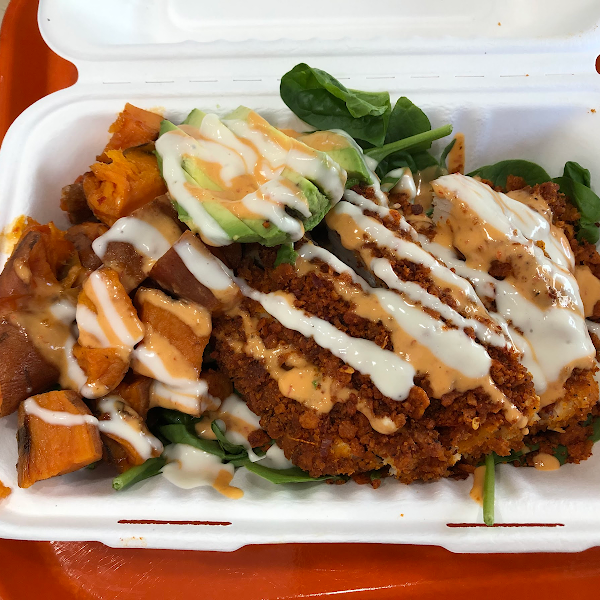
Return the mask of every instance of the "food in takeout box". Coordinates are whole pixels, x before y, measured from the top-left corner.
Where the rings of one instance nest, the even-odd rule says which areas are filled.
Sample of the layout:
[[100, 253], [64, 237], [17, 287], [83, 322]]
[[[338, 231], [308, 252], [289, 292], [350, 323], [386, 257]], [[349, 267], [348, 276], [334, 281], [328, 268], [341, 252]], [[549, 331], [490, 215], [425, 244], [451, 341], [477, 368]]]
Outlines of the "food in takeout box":
[[230, 485], [235, 469], [244, 468], [275, 483], [354, 480], [378, 488], [383, 478], [393, 477], [404, 483], [466, 477], [486, 464], [485, 522], [492, 523], [493, 466], [500, 461], [546, 469], [589, 458], [595, 436], [598, 397], [596, 348], [600, 348], [600, 257], [596, 250], [600, 201], [591, 189], [589, 171], [571, 162], [554, 181], [538, 164], [510, 159], [464, 175], [465, 137], [457, 133], [439, 158], [431, 153], [432, 142], [450, 135], [450, 125], [432, 129], [427, 116], [404, 96], [392, 108], [388, 95], [349, 90], [328, 74], [301, 64], [281, 78], [281, 98], [307, 125], [298, 131], [277, 128], [246, 106], [220, 117], [195, 109], [180, 125], [128, 104], [111, 127], [112, 137], [89, 171], [64, 188], [60, 202], [72, 224], [68, 231], [28, 222], [0, 277], [4, 360], [0, 367], [0, 416], [19, 410], [19, 485], [24, 486], [104, 460], [120, 471], [112, 484], [117, 490], [160, 473], [180, 487], [210, 485], [230, 498], [242, 493]]

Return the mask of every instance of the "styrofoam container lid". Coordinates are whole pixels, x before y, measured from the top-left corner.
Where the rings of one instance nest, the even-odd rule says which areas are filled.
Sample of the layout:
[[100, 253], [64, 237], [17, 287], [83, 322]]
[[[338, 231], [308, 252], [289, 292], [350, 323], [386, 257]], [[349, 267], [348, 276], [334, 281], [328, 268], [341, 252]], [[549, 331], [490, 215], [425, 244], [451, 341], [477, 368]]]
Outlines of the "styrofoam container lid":
[[[350, 88], [391, 91], [392, 99], [405, 94], [428, 114], [434, 127], [449, 122], [466, 135], [468, 169], [506, 158], [525, 158], [542, 164], [552, 175], [559, 175], [566, 160], [577, 160], [592, 171], [592, 182], [600, 180], [600, 78], [594, 67], [600, 40], [600, 4], [595, 0], [524, 0], [402, 3], [394, 0], [307, 0], [301, 4], [278, 2], [197, 2], [178, 0], [40, 0], [39, 23], [43, 37], [56, 52], [77, 64], [79, 82], [36, 103], [17, 119], [6, 136], [0, 154], [0, 227], [22, 214], [67, 225], [59, 207], [60, 189], [86, 171], [108, 139], [108, 127], [127, 101], [147, 109], [164, 108], [168, 118], [181, 119], [194, 107], [219, 112], [244, 104], [281, 123], [290, 117], [278, 94], [280, 76], [300, 61], [331, 72]], [[14, 492], [0, 507], [0, 537], [45, 540], [97, 540], [109, 545], [216, 550], [233, 550], [249, 543], [308, 542], [374, 542], [436, 544], [458, 552], [573, 551], [600, 544], [600, 456], [550, 473], [501, 465], [497, 469], [496, 519], [499, 524], [527, 524], [519, 527], [465, 527], [456, 525], [482, 523], [481, 508], [469, 498], [470, 481], [404, 485], [386, 479], [378, 491], [351, 482], [341, 486], [318, 484], [275, 486], [240, 468], [232, 482], [245, 490], [242, 500], [230, 501], [208, 488], [180, 490], [159, 477], [119, 494], [110, 487], [111, 470], [106, 466], [44, 481], [25, 491], [16, 486], [16, 415], [0, 420], [0, 477]]]

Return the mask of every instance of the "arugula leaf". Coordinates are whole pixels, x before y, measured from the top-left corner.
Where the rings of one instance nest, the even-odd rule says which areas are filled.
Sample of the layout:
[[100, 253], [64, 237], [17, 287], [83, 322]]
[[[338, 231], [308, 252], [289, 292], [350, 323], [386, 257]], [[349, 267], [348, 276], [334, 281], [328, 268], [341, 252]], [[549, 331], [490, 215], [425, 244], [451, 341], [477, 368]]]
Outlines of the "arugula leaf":
[[532, 162], [524, 160], [505, 160], [494, 164], [481, 167], [467, 175], [472, 177], [477, 176], [492, 182], [494, 186], [505, 188], [508, 175], [518, 176], [523, 178], [529, 186], [533, 186], [537, 184], [550, 181], [550, 177], [546, 171], [538, 165]]
[[247, 451], [243, 446], [234, 444], [229, 441], [226, 437], [224, 432], [221, 430], [216, 421], [212, 421], [211, 428], [216, 437], [218, 442], [225, 453], [232, 455], [236, 455], [245, 454], [247, 457]]
[[381, 147], [372, 148], [365, 151], [365, 155], [370, 157], [379, 162], [388, 156], [399, 151], [419, 148], [424, 143], [433, 141], [450, 135], [452, 131], [452, 125], [446, 125], [430, 131], [423, 132], [385, 145]]
[[448, 155], [454, 146], [456, 142], [456, 138], [454, 138], [444, 149], [441, 155], [439, 162], [440, 167], [445, 168], [446, 166], [446, 160]]
[[493, 454], [485, 456], [485, 468], [486, 466], [483, 490], [483, 515], [484, 523], [488, 526], [492, 526], [494, 523], [494, 506], [495, 484], [495, 462]]
[[[600, 199], [588, 186], [580, 181], [589, 180], [589, 173], [586, 169], [582, 169], [577, 163], [566, 163], [564, 176], [553, 179], [553, 182], [558, 184], [561, 192], [565, 194], [573, 203], [577, 208], [581, 215], [577, 237], [579, 240], [583, 239], [593, 244], [597, 242], [599, 238], [599, 232], [596, 223], [600, 221]], [[566, 173], [570, 173], [579, 179], [578, 180], [570, 178]], [[575, 168], [571, 165], [577, 165], [580, 171]], [[570, 165], [568, 169], [566, 165]]]
[[285, 104], [301, 119], [319, 129], [342, 129], [354, 138], [378, 145], [383, 145], [391, 111], [389, 92], [367, 92], [349, 89], [325, 71], [311, 67], [301, 62], [282, 77], [280, 87], [280, 95]]
[[286, 244], [282, 244], [278, 250], [274, 266], [277, 267], [282, 264], [286, 263], [294, 265], [298, 256], [298, 254], [294, 249], [293, 243], [288, 243]]
[[148, 459], [141, 465], [135, 466], [114, 478], [112, 484], [113, 489], [119, 491], [134, 484], [159, 474], [166, 463], [166, 459], [165, 460], [162, 456]]

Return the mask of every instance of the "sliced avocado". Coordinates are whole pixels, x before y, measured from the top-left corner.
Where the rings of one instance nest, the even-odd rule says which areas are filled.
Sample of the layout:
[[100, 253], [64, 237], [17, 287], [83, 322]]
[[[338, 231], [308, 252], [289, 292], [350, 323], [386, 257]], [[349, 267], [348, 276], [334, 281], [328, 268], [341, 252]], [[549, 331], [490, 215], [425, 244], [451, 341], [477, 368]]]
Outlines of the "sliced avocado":
[[190, 176], [194, 183], [203, 188], [213, 191], [222, 191], [221, 187], [208, 177], [208, 175], [202, 170], [194, 159], [190, 157], [184, 157], [182, 163], [182, 167], [186, 174]]
[[198, 109], [193, 109], [185, 119], [182, 124], [188, 125], [199, 128], [206, 114], [202, 111]]
[[307, 218], [303, 216], [302, 220], [306, 231], [313, 229], [322, 219], [331, 207], [331, 203], [327, 197], [311, 182], [297, 173], [289, 169], [285, 169], [282, 173], [282, 176], [291, 181], [296, 185], [305, 197], [307, 201], [311, 216]]
[[359, 183], [372, 184], [372, 176], [365, 162], [362, 150], [349, 136], [335, 131], [318, 131], [313, 133], [300, 136], [298, 139], [307, 145], [315, 149], [326, 153], [346, 171], [348, 176], [346, 187], [350, 187]]
[[261, 238], [246, 224], [235, 216], [225, 207], [217, 202], [205, 201], [203, 205], [207, 213], [215, 219], [223, 229], [231, 238], [234, 242], [260, 242]]
[[178, 127], [168, 120], [164, 119], [161, 123], [159, 131], [159, 137], [166, 133], [166, 132], [179, 129]]

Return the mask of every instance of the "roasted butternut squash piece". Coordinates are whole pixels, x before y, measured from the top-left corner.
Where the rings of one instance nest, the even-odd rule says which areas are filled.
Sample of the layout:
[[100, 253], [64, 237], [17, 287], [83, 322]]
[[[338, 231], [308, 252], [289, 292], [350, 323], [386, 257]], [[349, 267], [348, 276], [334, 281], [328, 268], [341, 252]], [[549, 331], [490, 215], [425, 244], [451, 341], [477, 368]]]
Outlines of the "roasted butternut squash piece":
[[[19, 453], [17, 466], [19, 487], [27, 488], [39, 481], [77, 470], [101, 459], [102, 455], [102, 446], [98, 427], [90, 411], [77, 392], [65, 390], [50, 392], [34, 396], [19, 406], [19, 425], [17, 436]], [[63, 417], [65, 413], [73, 415], [72, 420], [77, 424], [70, 424], [67, 420], [59, 424], [51, 422], [58, 417]], [[38, 414], [38, 408], [43, 410], [43, 419]]]
[[91, 166], [91, 171], [85, 174], [83, 180], [83, 187], [87, 201], [95, 216], [106, 225], [111, 226], [120, 218], [129, 215], [134, 211], [167, 191], [159, 171], [156, 156], [141, 149], [131, 149], [126, 155], [120, 150], [107, 150], [106, 155], [110, 163], [98, 162]]
[[10, 316], [0, 318], [0, 418], [16, 411], [21, 401], [34, 394], [38, 394], [46, 390], [57, 382], [59, 377], [59, 371], [42, 357], [25, 331], [20, 327], [10, 322]]
[[145, 144], [151, 141], [155, 141], [158, 136], [161, 122], [163, 118], [161, 115], [142, 109], [127, 103], [124, 109], [118, 116], [116, 120], [109, 128], [109, 133], [113, 134], [109, 142], [105, 148], [105, 152], [112, 150], [122, 150]]
[[129, 353], [124, 353], [118, 348], [90, 348], [75, 344], [73, 348], [73, 353], [79, 365], [87, 377], [87, 383], [83, 393], [88, 397], [92, 398], [101, 396], [110, 392], [120, 383], [129, 368]]

